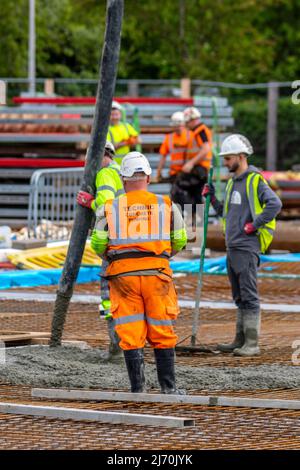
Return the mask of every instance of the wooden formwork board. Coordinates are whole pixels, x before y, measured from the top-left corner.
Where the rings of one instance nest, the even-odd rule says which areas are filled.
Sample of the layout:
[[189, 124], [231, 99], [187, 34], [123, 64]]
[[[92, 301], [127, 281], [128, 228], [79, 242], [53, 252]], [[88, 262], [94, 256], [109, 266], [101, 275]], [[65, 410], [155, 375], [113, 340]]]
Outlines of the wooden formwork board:
[[12, 344], [16, 345], [20, 343], [22, 344], [26, 343], [30, 344], [34, 344], [34, 342], [39, 340], [44, 341], [48, 340], [50, 337], [50, 333], [40, 332], [30, 332], [6, 330], [4, 331], [0, 331], [0, 342], [6, 344]]

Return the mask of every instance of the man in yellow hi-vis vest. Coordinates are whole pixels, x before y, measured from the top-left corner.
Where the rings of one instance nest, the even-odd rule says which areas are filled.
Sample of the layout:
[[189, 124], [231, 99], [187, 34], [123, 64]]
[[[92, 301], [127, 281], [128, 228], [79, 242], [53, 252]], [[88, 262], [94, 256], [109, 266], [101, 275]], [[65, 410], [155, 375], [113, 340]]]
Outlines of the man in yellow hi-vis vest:
[[107, 140], [113, 144], [115, 148], [115, 161], [119, 164], [121, 164], [122, 159], [133, 147], [134, 149], [137, 144], [141, 143], [138, 133], [131, 124], [125, 121], [122, 121], [122, 106], [117, 102], [113, 100], [112, 105], [110, 119], [110, 123], [107, 136]]
[[131, 152], [123, 158], [120, 170], [126, 194], [119, 198], [107, 202], [102, 212], [98, 217], [91, 241], [91, 245], [95, 252], [106, 258], [109, 262], [106, 272], [110, 287], [111, 307], [116, 330], [120, 338], [120, 346], [123, 350], [131, 386], [131, 391], [135, 393], [143, 392], [145, 383], [143, 349], [147, 340], [154, 349], [158, 378], [162, 393], [178, 394], [175, 381], [174, 350], [177, 339], [174, 329], [174, 323], [179, 312], [176, 293], [169, 263], [170, 257], [184, 248], [187, 242], [187, 236], [182, 217], [178, 208], [168, 197], [154, 194], [147, 190], [152, 170], [146, 157], [138, 152]]
[[[107, 201], [120, 196], [124, 193], [123, 183], [120, 174], [120, 166], [114, 161], [115, 153], [114, 145], [110, 142], [106, 142], [102, 161], [101, 168], [97, 174], [95, 183], [96, 191], [95, 197], [90, 193], [83, 191], [79, 191], [77, 198], [78, 204], [91, 209], [97, 214], [97, 210], [101, 209]], [[112, 318], [108, 282], [102, 275], [101, 280], [101, 292], [100, 319], [103, 315], [107, 322], [108, 331], [110, 342], [107, 358], [109, 360], [118, 358], [120, 356], [119, 339], [115, 332]], [[102, 272], [104, 273], [107, 267], [107, 263], [104, 259], [102, 262]]]
[[224, 140], [221, 149], [220, 156], [223, 156], [224, 164], [233, 175], [229, 180], [226, 187], [224, 204], [216, 199], [213, 185], [205, 185], [203, 192], [204, 197], [210, 194], [212, 204], [217, 214], [223, 218], [223, 225], [227, 250], [227, 269], [232, 291], [232, 295], [237, 307], [236, 334], [232, 344], [219, 344], [217, 348], [223, 352], [231, 352], [239, 356], [251, 356], [260, 354], [258, 343], [260, 327], [260, 305], [257, 287], [257, 269], [259, 265], [259, 255], [267, 250], [272, 240], [276, 224], [275, 219], [282, 206], [280, 199], [271, 189], [257, 168], [248, 164], [247, 158], [254, 153], [252, 146], [247, 138], [239, 134], [232, 134]]

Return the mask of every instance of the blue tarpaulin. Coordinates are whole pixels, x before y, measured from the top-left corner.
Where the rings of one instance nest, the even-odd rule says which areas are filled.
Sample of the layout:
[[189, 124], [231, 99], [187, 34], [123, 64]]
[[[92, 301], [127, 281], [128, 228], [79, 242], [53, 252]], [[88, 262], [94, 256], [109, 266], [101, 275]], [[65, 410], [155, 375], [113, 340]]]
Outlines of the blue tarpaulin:
[[[49, 285], [57, 285], [62, 273], [62, 269], [43, 269], [39, 270], [22, 270], [6, 271], [0, 272], [0, 289], [7, 289], [15, 287], [31, 287]], [[204, 262], [204, 272], [208, 274], [226, 274], [226, 256], [207, 259]], [[194, 259], [196, 260], [174, 261], [169, 262], [171, 267], [174, 272], [196, 273], [199, 271], [200, 259]], [[100, 267], [81, 267], [78, 276], [77, 283], [85, 283], [99, 280], [100, 271]], [[291, 253], [293, 254], [275, 255], [261, 255], [261, 263], [274, 262], [300, 262], [300, 253]], [[272, 266], [266, 269], [272, 271]]]
[[[212, 273], [225, 274], [227, 273], [226, 264], [226, 256], [221, 257], [205, 259], [204, 264], [204, 273]], [[179, 261], [171, 261], [170, 265], [174, 272], [180, 272], [195, 273], [199, 271], [200, 259], [195, 260]], [[284, 262], [300, 262], [300, 253], [289, 253], [291, 254], [271, 255], [261, 255], [260, 257], [261, 263]], [[268, 267], [268, 270], [272, 270], [272, 267]]]
[[[62, 269], [44, 269], [42, 270], [19, 270], [7, 271], [0, 273], [0, 289], [6, 289], [14, 287], [30, 287], [50, 285], [58, 285], [60, 277], [62, 273]], [[99, 276], [100, 270], [97, 266], [94, 267], [81, 267], [77, 279], [77, 283], [85, 283], [99, 280]]]

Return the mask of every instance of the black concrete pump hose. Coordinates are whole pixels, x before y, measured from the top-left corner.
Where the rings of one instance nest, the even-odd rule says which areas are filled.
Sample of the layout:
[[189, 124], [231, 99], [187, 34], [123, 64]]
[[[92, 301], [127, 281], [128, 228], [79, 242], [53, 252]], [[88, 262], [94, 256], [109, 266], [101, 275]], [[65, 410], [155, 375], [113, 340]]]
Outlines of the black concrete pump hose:
[[[114, 94], [120, 48], [124, 0], [107, 0], [106, 21], [106, 27], [100, 67], [95, 109], [90, 145], [88, 151], [83, 179], [82, 190], [94, 193], [96, 175], [100, 168], [107, 136], [112, 99]], [[57, 293], [54, 309], [50, 346], [60, 346], [67, 311], [79, 270], [93, 214], [91, 210], [78, 205], [77, 207], [67, 255]]]

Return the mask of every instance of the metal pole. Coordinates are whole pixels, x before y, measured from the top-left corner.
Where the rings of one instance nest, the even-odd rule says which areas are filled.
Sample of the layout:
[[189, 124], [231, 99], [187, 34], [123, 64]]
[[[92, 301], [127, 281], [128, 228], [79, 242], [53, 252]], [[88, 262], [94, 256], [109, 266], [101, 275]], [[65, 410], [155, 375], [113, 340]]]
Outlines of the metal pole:
[[28, 77], [29, 85], [28, 92], [34, 96], [36, 92], [36, 46], [35, 23], [35, 0], [29, 0], [29, 33], [28, 56]]
[[216, 170], [216, 193], [217, 199], [219, 199], [220, 200], [222, 196], [221, 191], [221, 172], [220, 155], [219, 157], [220, 149], [220, 136], [218, 130], [218, 114], [217, 101], [215, 97], [212, 97], [213, 115], [213, 139], [214, 143], [213, 147], [214, 161], [214, 166]]
[[[95, 181], [96, 175], [101, 166], [108, 128], [111, 105], [115, 88], [117, 68], [119, 57], [124, 0], [107, 0], [106, 27], [99, 77], [94, 118], [90, 144], [88, 151], [83, 180], [82, 189], [91, 193], [95, 193]], [[50, 346], [60, 346], [67, 311], [77, 277], [89, 229], [91, 225], [93, 214], [91, 210], [78, 205], [75, 218], [67, 255], [55, 302]]]
[[267, 132], [267, 152], [266, 169], [269, 171], [276, 171], [277, 165], [277, 115], [278, 101], [279, 91], [278, 84], [270, 82], [268, 88], [268, 109]]
[[[205, 252], [207, 241], [208, 222], [210, 205], [211, 199], [209, 194], [205, 199], [204, 216], [204, 220], [203, 241], [201, 249], [199, 270], [196, 294], [195, 310], [194, 312], [192, 329], [191, 342], [191, 346], [195, 347], [196, 343], [198, 328], [199, 330], [200, 314], [200, 303], [202, 290], [203, 280], [203, 273], [205, 256]], [[211, 165], [209, 169], [208, 176], [208, 184], [212, 184], [214, 167], [216, 166], [216, 158], [219, 158], [219, 145], [217, 148], [213, 148], [213, 157]], [[216, 99], [213, 97], [212, 101], [213, 105], [214, 129], [214, 134], [216, 134], [218, 126], [217, 115], [217, 108]]]
[[[204, 265], [206, 244], [207, 238], [208, 221], [210, 202], [210, 197], [209, 195], [205, 198], [204, 217], [204, 221], [203, 240], [201, 249], [199, 270], [198, 277], [197, 287], [196, 292], [196, 297], [195, 308], [194, 312], [192, 329], [191, 342], [191, 346], [195, 347], [196, 343], [198, 328], [199, 330], [200, 310], [200, 302], [202, 290], [203, 278], [203, 271]], [[213, 179], [213, 165], [209, 168], [208, 179], [208, 184], [211, 184]]]
[[138, 80], [130, 80], [128, 83], [128, 96], [133, 97], [138, 97], [139, 95], [139, 87]]

